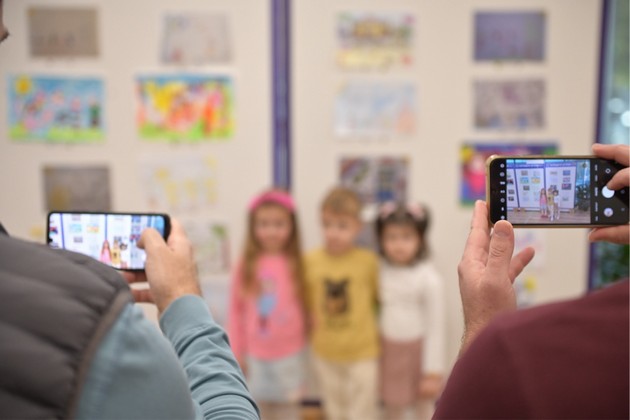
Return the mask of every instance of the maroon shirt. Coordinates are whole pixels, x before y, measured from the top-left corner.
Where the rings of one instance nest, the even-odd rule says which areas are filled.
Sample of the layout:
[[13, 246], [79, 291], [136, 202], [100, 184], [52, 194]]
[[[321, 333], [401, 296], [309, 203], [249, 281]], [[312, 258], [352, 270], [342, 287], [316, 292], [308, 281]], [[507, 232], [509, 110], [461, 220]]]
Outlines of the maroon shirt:
[[479, 335], [455, 366], [439, 401], [434, 418], [503, 418], [587, 418], [594, 419], [629, 418], [629, 328], [629, 281], [624, 281], [576, 300], [546, 305], [516, 312], [495, 321]]

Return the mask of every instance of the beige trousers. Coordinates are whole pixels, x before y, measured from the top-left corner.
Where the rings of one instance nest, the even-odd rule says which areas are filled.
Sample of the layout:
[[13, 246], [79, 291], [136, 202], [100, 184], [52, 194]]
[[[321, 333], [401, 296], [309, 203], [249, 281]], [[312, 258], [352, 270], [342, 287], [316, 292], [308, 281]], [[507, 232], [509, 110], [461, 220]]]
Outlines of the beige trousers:
[[378, 378], [378, 363], [376, 358], [352, 362], [335, 362], [326, 360], [314, 355], [314, 365], [324, 409], [327, 420], [371, 420], [377, 418]]

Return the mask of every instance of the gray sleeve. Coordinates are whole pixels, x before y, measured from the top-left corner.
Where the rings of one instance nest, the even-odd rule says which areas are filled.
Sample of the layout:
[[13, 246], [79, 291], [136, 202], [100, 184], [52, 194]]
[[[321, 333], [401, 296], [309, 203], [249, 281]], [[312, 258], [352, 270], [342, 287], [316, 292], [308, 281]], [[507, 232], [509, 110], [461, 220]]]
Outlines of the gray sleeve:
[[258, 419], [257, 409], [247, 390], [243, 377], [232, 355], [224, 333], [213, 320], [203, 300], [195, 296], [185, 296], [174, 302], [165, 312], [160, 321], [163, 330], [171, 343], [144, 317], [140, 308], [129, 304], [105, 338], [95, 357], [85, 382], [77, 411], [77, 419], [110, 419], [114, 418], [137, 419], [178, 419], [207, 418]]

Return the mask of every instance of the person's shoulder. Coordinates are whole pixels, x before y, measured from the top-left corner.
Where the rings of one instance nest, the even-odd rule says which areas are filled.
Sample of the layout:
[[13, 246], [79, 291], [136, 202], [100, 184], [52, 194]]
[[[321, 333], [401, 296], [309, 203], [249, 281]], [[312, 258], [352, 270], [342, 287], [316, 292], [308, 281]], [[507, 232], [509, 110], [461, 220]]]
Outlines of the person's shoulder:
[[572, 330], [579, 330], [586, 334], [587, 330], [594, 330], [617, 319], [623, 319], [627, 326], [629, 320], [628, 316], [629, 300], [629, 284], [627, 280], [601, 290], [592, 292], [580, 297], [568, 300], [540, 305], [535, 307], [523, 309], [506, 315], [496, 320], [487, 327], [489, 333], [505, 335], [517, 341], [523, 341], [534, 335], [539, 336], [543, 335], [548, 337], [563, 336], [567, 334]]

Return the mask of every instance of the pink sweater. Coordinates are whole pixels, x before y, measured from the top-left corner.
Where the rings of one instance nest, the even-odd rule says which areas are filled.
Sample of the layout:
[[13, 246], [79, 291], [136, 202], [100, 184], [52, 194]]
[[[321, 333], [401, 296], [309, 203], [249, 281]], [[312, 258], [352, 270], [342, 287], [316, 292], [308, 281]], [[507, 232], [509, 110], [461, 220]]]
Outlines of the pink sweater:
[[259, 257], [256, 274], [261, 290], [259, 295], [246, 294], [243, 288], [240, 264], [233, 278], [230, 296], [228, 320], [228, 334], [232, 350], [238, 360], [248, 355], [265, 360], [274, 360], [297, 353], [305, 346], [305, 329], [304, 314], [293, 283], [287, 257], [274, 255]]

